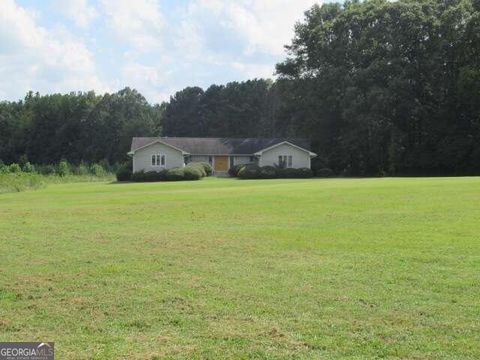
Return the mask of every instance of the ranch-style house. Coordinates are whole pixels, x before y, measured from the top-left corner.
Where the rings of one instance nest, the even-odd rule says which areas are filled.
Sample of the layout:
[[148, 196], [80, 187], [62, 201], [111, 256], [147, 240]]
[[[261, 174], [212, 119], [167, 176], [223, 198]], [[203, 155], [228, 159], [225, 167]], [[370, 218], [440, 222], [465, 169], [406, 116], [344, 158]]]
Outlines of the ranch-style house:
[[281, 166], [291, 168], [311, 168], [311, 159], [317, 155], [311, 151], [309, 142], [304, 139], [258, 138], [204, 138], [182, 137], [133, 137], [130, 154], [133, 160], [133, 172], [147, 171], [157, 171], [177, 167], [181, 167], [190, 162], [207, 162], [211, 164], [216, 174], [226, 173], [233, 165], [254, 163], [260, 166]]

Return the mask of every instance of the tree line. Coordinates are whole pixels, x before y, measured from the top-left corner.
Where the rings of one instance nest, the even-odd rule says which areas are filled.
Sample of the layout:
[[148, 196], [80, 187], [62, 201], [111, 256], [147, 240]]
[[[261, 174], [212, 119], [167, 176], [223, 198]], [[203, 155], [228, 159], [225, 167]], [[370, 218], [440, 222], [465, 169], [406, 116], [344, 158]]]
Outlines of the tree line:
[[51, 164], [65, 159], [74, 164], [100, 162], [112, 164], [124, 161], [133, 136], [153, 136], [159, 134], [159, 127], [162, 111], [159, 105], [151, 106], [143, 96], [134, 90], [127, 88], [113, 94], [97, 95], [93, 92], [45, 95], [28, 93], [23, 101], [0, 103], [0, 158], [4, 163], [27, 161], [37, 164]]
[[320, 155], [314, 166], [332, 168], [338, 175], [441, 175], [480, 174], [480, 0], [367, 0], [315, 6], [306, 11], [304, 20], [296, 25], [294, 38], [287, 48], [288, 57], [276, 67], [278, 77], [275, 81], [260, 79], [211, 86], [207, 89], [188, 87], [176, 93], [167, 102], [151, 106], [138, 91], [127, 88], [113, 94], [97, 95], [92, 92], [41, 96], [30, 92], [22, 102], [0, 102], [0, 160], [14, 162], [23, 156], [35, 163], [50, 163], [65, 159], [73, 163], [104, 161], [110, 163], [125, 161], [132, 136], [288, 137], [305, 137], [311, 140], [314, 151]]

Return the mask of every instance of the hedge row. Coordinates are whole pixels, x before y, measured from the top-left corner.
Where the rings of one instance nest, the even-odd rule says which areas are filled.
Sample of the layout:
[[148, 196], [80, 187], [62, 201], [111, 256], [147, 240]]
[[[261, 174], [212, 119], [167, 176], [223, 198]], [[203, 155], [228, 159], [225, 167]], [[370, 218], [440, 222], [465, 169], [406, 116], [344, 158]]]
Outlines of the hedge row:
[[313, 173], [311, 169], [305, 168], [293, 169], [295, 168], [280, 168], [269, 166], [259, 167], [258, 165], [250, 164], [245, 165], [238, 165], [232, 168], [232, 171], [230, 172], [231, 176], [236, 176], [242, 179], [263, 179], [286, 178], [309, 178], [313, 177]]
[[228, 172], [231, 177], [240, 177], [239, 172], [243, 169], [249, 168], [243, 175], [243, 178], [257, 178], [306, 178], [315, 176], [318, 177], [331, 177], [335, 176], [334, 172], [328, 168], [322, 168], [314, 170], [313, 171], [307, 168], [296, 169], [292, 168], [281, 168], [269, 166], [259, 167], [254, 164], [241, 164], [231, 167]]
[[146, 172], [142, 171], [138, 172], [132, 174], [130, 166], [126, 165], [120, 168], [117, 172], [117, 181], [124, 181], [146, 182], [169, 181], [198, 180], [204, 177], [211, 175], [213, 171], [212, 167], [208, 163], [198, 162], [192, 162], [183, 167], [179, 167], [166, 170], [166, 169], [158, 171], [150, 171]]

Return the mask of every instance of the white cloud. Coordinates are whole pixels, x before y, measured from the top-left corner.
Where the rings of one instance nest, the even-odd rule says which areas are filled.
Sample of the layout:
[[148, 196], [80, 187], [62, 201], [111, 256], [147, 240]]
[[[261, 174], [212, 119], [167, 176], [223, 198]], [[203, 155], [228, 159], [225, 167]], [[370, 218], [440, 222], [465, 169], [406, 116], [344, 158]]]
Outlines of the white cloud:
[[161, 44], [162, 33], [164, 22], [163, 16], [160, 10], [159, 2], [156, 0], [118, 0], [113, 2], [108, 0], [101, 0], [102, 8], [106, 16], [106, 24], [119, 41], [123, 43], [127, 42], [132, 47], [134, 52], [142, 52], [158, 48]]
[[323, 2], [319, 0], [242, 0], [232, 1], [210, 0], [194, 0], [189, 8], [190, 12], [189, 16], [196, 21], [202, 22], [202, 18], [205, 18], [205, 14], [211, 14], [218, 19], [218, 25], [231, 30], [246, 40], [247, 44], [245, 51], [248, 55], [255, 52], [265, 53], [273, 55], [279, 55], [284, 53], [284, 45], [289, 44], [293, 36], [293, 31], [294, 25], [297, 21], [302, 20], [304, 11], [317, 3]]
[[94, 6], [88, 4], [88, 0], [57, 0], [55, 3], [55, 7], [63, 14], [74, 22], [77, 27], [83, 28], [87, 28], [93, 20], [99, 16], [98, 12]]
[[241, 72], [245, 77], [249, 79], [258, 78], [272, 78], [274, 75], [274, 68], [272, 65], [268, 64], [243, 63], [241, 62], [233, 62], [231, 65], [233, 68]]
[[165, 99], [158, 94], [158, 87], [165, 83], [168, 75], [167, 72], [161, 70], [160, 67], [154, 66], [148, 66], [133, 62], [132, 63], [128, 63], [122, 67], [122, 78], [126, 85], [130, 84], [134, 84], [135, 87], [140, 90], [145, 97], [151, 101], [159, 102]]
[[90, 90], [104, 91], [108, 89], [98, 78], [93, 57], [83, 42], [74, 38], [64, 28], [58, 28], [50, 31], [36, 24], [35, 14], [19, 6], [12, 0], [0, 0], [0, 58], [0, 77], [2, 81], [0, 85], [0, 99], [17, 99], [24, 96], [28, 90], [40, 91], [45, 93]]

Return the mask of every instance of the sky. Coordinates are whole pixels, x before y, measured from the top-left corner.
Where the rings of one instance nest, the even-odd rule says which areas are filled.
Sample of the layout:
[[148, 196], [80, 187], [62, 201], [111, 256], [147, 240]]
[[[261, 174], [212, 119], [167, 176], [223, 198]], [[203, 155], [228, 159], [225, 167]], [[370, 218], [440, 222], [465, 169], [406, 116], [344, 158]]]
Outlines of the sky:
[[137, 89], [152, 103], [164, 101], [176, 92], [188, 86], [200, 86], [205, 88], [212, 84], [224, 84], [231, 81], [241, 81], [254, 78], [274, 78], [275, 65], [286, 57], [284, 45], [289, 44], [294, 34], [294, 24], [303, 18], [304, 11], [323, 0], [0, 0], [0, 100], [21, 100], [29, 90], [43, 94], [94, 90], [98, 93], [115, 92], [127, 86]]

